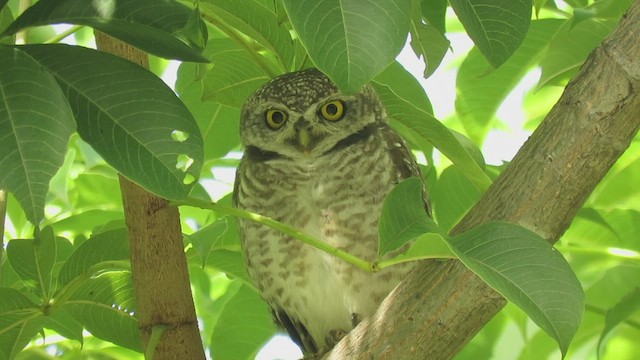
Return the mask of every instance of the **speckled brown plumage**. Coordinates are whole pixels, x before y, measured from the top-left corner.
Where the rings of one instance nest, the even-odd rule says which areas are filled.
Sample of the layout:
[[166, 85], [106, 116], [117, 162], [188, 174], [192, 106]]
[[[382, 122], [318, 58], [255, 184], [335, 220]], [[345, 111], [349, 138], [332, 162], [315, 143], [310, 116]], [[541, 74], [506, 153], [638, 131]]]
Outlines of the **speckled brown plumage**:
[[[325, 75], [314, 69], [282, 75], [266, 84], [247, 100], [242, 111], [241, 135], [246, 151], [239, 167], [234, 191], [236, 204], [240, 208], [268, 216], [300, 229], [336, 247], [368, 260], [376, 259], [378, 240], [378, 221], [384, 199], [394, 185], [404, 178], [419, 175], [419, 170], [405, 143], [387, 124], [385, 111], [373, 89], [366, 85], [356, 94], [344, 96]], [[411, 269], [411, 264], [398, 265], [374, 274], [360, 270], [339, 259], [310, 247], [273, 229], [245, 220], [240, 220], [240, 235], [249, 273], [263, 297], [270, 304], [276, 319], [302, 348], [306, 355], [327, 350], [343, 334], [351, 330], [358, 320], [373, 313], [383, 299]], [[339, 120], [330, 121], [323, 117], [319, 107], [336, 100], [344, 105], [344, 114]], [[277, 129], [270, 128], [265, 119], [269, 109], [284, 112], [287, 121]]]

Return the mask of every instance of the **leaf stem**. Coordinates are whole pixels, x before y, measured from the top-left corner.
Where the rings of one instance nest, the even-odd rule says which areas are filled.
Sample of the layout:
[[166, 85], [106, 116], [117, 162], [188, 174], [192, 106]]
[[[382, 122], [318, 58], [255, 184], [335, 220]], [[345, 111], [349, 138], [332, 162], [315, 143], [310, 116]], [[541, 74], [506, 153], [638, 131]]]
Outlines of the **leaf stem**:
[[156, 348], [160, 341], [161, 336], [166, 330], [170, 328], [168, 325], [159, 324], [152, 327], [151, 334], [147, 348], [145, 352], [145, 360], [152, 360], [154, 356]]
[[361, 269], [369, 272], [373, 272], [377, 271], [371, 263], [342, 250], [336, 248], [326, 243], [292, 227], [276, 220], [262, 215], [247, 211], [218, 204], [214, 202], [210, 202], [194, 198], [189, 198], [182, 201], [175, 201], [170, 203], [175, 206], [184, 205], [213, 210], [218, 212], [253, 221], [260, 224], [265, 225], [291, 236], [311, 246], [329, 254], [337, 257]]
[[84, 26], [80, 25], [75, 25], [65, 31], [60, 33], [44, 42], [46, 44], [58, 43], [62, 40], [81, 29]]

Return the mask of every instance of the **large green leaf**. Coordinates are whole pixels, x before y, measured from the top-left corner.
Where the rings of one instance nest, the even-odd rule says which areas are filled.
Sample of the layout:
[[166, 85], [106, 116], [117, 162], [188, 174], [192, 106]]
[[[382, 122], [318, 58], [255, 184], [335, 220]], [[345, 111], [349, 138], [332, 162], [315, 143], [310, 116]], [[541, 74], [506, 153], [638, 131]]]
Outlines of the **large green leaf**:
[[548, 46], [549, 48], [544, 60], [541, 62], [542, 74], [538, 85], [542, 86], [548, 83], [554, 83], [561, 79], [565, 80], [575, 74], [593, 49], [600, 44], [605, 37], [614, 29], [618, 22], [617, 20], [603, 20], [589, 19], [581, 22], [574, 26], [568, 21], [559, 29]]
[[525, 40], [518, 50], [498, 69], [492, 72], [490, 66], [477, 50], [472, 50], [460, 67], [457, 77], [456, 113], [460, 119], [467, 135], [478, 144], [481, 144], [493, 124], [494, 117], [500, 105], [512, 90], [539, 60], [546, 50], [550, 40], [562, 25], [563, 21], [554, 19], [546, 19], [533, 22]]
[[[239, 128], [240, 111], [238, 107], [233, 107], [216, 103], [203, 101], [202, 96], [204, 81], [197, 76], [199, 64], [182, 63], [178, 71], [178, 77], [175, 88], [181, 99], [192, 113], [201, 131], [206, 146], [204, 151], [205, 161], [224, 157], [230, 150], [240, 147]], [[208, 80], [214, 85], [218, 75], [211, 73], [212, 79]], [[222, 70], [218, 68], [216, 72]]]
[[426, 20], [428, 24], [434, 27], [443, 35], [446, 31], [446, 20], [447, 0], [420, 0], [420, 8], [422, 15]]
[[640, 190], [636, 185], [640, 180], [640, 157], [619, 171], [609, 173], [599, 185], [590, 201], [595, 206], [607, 209], [636, 208], [640, 197]]
[[435, 216], [440, 227], [446, 232], [453, 228], [480, 198], [481, 192], [474, 186], [460, 169], [456, 166], [450, 166], [443, 171], [438, 179], [435, 188], [431, 190], [431, 195]]
[[156, 76], [136, 65], [118, 57], [83, 48], [64, 45], [29, 45], [19, 47], [53, 75], [66, 94], [77, 121], [79, 134], [86, 141], [111, 165], [128, 178], [150, 191], [168, 199], [180, 199], [186, 197], [193, 181], [199, 176], [203, 161], [203, 147], [201, 135], [193, 117], [171, 90]]
[[202, 260], [202, 265], [207, 264], [207, 259], [211, 251], [222, 249], [236, 251], [240, 251], [240, 247], [239, 238], [237, 230], [237, 219], [232, 217], [224, 217], [188, 236], [188, 239], [192, 244], [194, 248], [198, 253]]
[[252, 0], [204, 0], [199, 3], [205, 18], [225, 31], [239, 30], [267, 49], [273, 52], [282, 71], [294, 70], [291, 67], [294, 60], [294, 52], [293, 43], [290, 32], [279, 19], [277, 13], [267, 6], [264, 1]]
[[115, 260], [128, 260], [130, 256], [129, 249], [129, 238], [127, 228], [119, 228], [106, 231], [95, 235], [80, 245], [63, 264], [58, 275], [60, 285], [62, 286], [68, 283], [72, 280], [88, 271], [92, 266], [104, 261]]
[[84, 339], [82, 333], [83, 329], [82, 325], [73, 318], [65, 309], [58, 308], [50, 314], [48, 322], [45, 327], [53, 330], [60, 335], [73, 340], [83, 343]]
[[179, 38], [180, 33], [187, 23], [191, 12], [189, 8], [173, 0], [158, 1], [154, 0], [128, 0], [106, 1], [66, 0], [50, 0], [38, 2], [29, 8], [5, 31], [4, 35], [15, 33], [28, 27], [62, 23], [87, 25], [133, 45], [143, 50], [162, 57], [173, 58], [185, 61], [207, 62], [205, 58]]
[[353, 93], [387, 67], [395, 58], [405, 44], [411, 21], [411, 0], [283, 0], [284, 5], [294, 28], [314, 64], [331, 78], [344, 93]]
[[492, 66], [497, 68], [503, 64], [515, 51], [520, 45], [525, 37], [531, 20], [532, 0], [450, 0], [451, 5], [468, 34]]
[[68, 139], [75, 129], [73, 115], [61, 90], [53, 77], [28, 55], [19, 48], [8, 48], [0, 46], [0, 170], [0, 187], [13, 193], [31, 222], [37, 225], [44, 216], [45, 197], [49, 188], [49, 181], [63, 164]]
[[209, 42], [207, 55], [210, 55], [210, 59], [214, 66], [206, 75], [203, 81], [203, 86], [202, 99], [208, 101], [225, 105], [236, 108], [240, 108], [247, 97], [268, 80], [269, 76], [264, 71], [258, 67], [246, 50], [240, 47], [233, 41], [229, 39], [215, 39]]
[[52, 228], [47, 227], [36, 235], [36, 239], [12, 239], [7, 245], [7, 257], [12, 267], [21, 279], [25, 283], [44, 299], [48, 299], [50, 294], [50, 290], [53, 286], [52, 282], [53, 276], [52, 271], [55, 263], [57, 250], [56, 243]]
[[384, 85], [388, 87], [399, 97], [410, 103], [421, 110], [430, 114], [433, 114], [433, 109], [429, 99], [426, 94], [425, 90], [415, 77], [409, 72], [398, 62], [394, 61], [383, 71], [375, 77], [373, 81], [374, 83]]
[[468, 268], [477, 274], [489, 285], [525, 312], [537, 325], [558, 342], [561, 352], [565, 354], [572, 339], [580, 324], [584, 308], [584, 294], [580, 283], [564, 258], [548, 243], [536, 234], [522, 227], [506, 223], [491, 222], [472, 229], [450, 240], [451, 249]]
[[475, 186], [482, 190], [487, 189], [491, 183], [490, 179], [485, 173], [470, 153], [450, 130], [436, 119], [429, 113], [415, 106], [409, 101], [403, 98], [397, 93], [395, 89], [383, 84], [373, 83], [374, 87], [381, 98], [390, 117], [392, 118], [391, 125], [397, 122], [414, 131], [415, 135], [432, 144], [463, 171], [468, 178], [473, 182]]
[[423, 196], [423, 184], [420, 178], [415, 177], [411, 177], [397, 184], [391, 192], [386, 196], [379, 223], [379, 237], [378, 258], [383, 257], [386, 253], [400, 248], [409, 241], [429, 232], [437, 232], [437, 226], [429, 217], [426, 211]]
[[135, 298], [130, 271], [113, 271], [98, 274], [81, 283], [70, 296], [63, 301], [61, 306], [90, 332], [96, 337], [133, 350], [142, 351], [142, 345], [138, 328], [138, 322], [134, 315], [136, 308]]
[[242, 280], [246, 284], [253, 288], [253, 284], [248, 275], [244, 258], [241, 252], [225, 249], [214, 249], [209, 254], [207, 260], [207, 266], [212, 267], [226, 274], [229, 278]]
[[212, 358], [219, 360], [253, 359], [262, 346], [277, 332], [267, 305], [254, 290], [244, 284], [238, 282], [230, 287], [228, 292], [235, 291], [232, 298], [227, 302], [217, 321], [211, 338]]
[[26, 296], [17, 290], [12, 288], [0, 288], [0, 359], [13, 359], [43, 327], [47, 320], [42, 314], [42, 310], [38, 305], [34, 303]]

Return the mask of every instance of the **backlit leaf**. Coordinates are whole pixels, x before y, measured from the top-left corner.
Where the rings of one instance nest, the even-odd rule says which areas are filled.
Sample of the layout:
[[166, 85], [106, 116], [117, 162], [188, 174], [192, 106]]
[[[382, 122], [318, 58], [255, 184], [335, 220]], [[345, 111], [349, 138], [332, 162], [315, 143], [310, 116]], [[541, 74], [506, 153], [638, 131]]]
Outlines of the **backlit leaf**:
[[283, 2], [293, 27], [316, 67], [328, 75], [344, 93], [353, 93], [387, 67], [395, 58], [405, 44], [411, 20], [411, 0], [284, 0]]

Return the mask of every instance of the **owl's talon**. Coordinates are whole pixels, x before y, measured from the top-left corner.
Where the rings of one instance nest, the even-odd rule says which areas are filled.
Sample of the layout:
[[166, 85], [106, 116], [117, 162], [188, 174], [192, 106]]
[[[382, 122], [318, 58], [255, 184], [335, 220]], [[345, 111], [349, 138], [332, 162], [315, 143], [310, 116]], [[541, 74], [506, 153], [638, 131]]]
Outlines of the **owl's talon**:
[[325, 339], [325, 343], [326, 343], [328, 349], [330, 349], [334, 347], [348, 332], [344, 330], [340, 329], [333, 329], [331, 330], [330, 330]]

